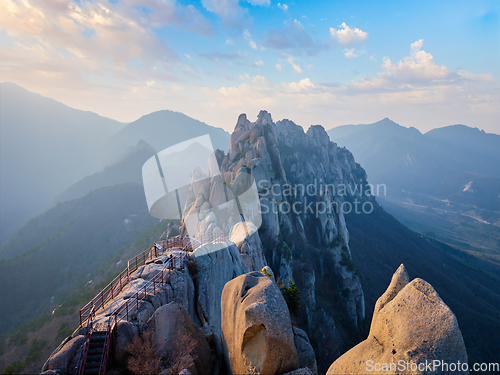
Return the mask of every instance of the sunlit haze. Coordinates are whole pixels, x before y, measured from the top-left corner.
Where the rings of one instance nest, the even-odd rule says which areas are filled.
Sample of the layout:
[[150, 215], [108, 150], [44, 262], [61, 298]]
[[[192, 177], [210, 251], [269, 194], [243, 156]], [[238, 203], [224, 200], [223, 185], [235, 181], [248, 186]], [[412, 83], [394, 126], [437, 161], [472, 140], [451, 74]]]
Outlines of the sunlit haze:
[[3, 0], [0, 4], [0, 80], [13, 82], [42, 95], [53, 98], [75, 108], [87, 110], [124, 122], [130, 122], [148, 113], [163, 109], [179, 111], [209, 124], [232, 131], [239, 113], [246, 112], [253, 120], [260, 109], [269, 110], [275, 120], [289, 118], [306, 127], [312, 124], [322, 124], [328, 129], [341, 124], [371, 123], [386, 117], [404, 126], [413, 126], [422, 131], [453, 124], [463, 124], [500, 134], [500, 34], [498, 1], [423, 1], [413, 2], [387, 1], [382, 2], [364, 1], [333, 2], [329, 1], [279, 3], [268, 0], [204, 0], [192, 2], [172, 0], [124, 1], [21, 1]]

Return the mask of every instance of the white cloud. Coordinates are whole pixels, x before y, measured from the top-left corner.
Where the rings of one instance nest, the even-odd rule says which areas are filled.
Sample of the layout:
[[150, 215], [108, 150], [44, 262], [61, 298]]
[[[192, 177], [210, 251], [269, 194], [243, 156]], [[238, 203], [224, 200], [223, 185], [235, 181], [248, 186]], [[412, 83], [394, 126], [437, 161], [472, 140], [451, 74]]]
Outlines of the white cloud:
[[264, 62], [261, 60], [257, 61], [252, 64], [254, 67], [260, 68], [264, 66]]
[[375, 77], [363, 79], [350, 85], [346, 86], [347, 90], [363, 91], [396, 92], [410, 92], [421, 93], [424, 87], [426, 92], [432, 88], [438, 91], [442, 91], [444, 86], [457, 86], [471, 82], [494, 82], [492, 75], [476, 75], [463, 70], [458, 72], [452, 70], [443, 65], [439, 65], [435, 63], [432, 54], [422, 50], [423, 44], [423, 38], [411, 44], [410, 49], [410, 55], [401, 60], [397, 63], [393, 63], [389, 58], [384, 57], [382, 67], [385, 69]]
[[299, 64], [295, 63], [295, 61], [293, 57], [288, 56], [286, 59], [286, 60], [293, 68], [297, 73], [303, 73], [303, 71]]
[[345, 57], [350, 58], [358, 57], [359, 55], [356, 53], [354, 48], [346, 48], [344, 51], [344, 53]]
[[286, 12], [286, 10], [287, 12], [289, 8], [288, 5], [279, 3], [277, 4], [278, 8], [279, 8]]
[[277, 63], [276, 65], [276, 69], [279, 71], [282, 71], [282, 67], [281, 64]]
[[247, 11], [239, 6], [239, 0], [201, 0], [203, 7], [207, 10], [218, 15], [222, 19], [224, 26], [229, 27], [241, 27], [240, 21], [243, 18]]
[[245, 41], [247, 41], [249, 45], [252, 49], [257, 49], [257, 47], [256, 43], [252, 40], [250, 32], [247, 30], [245, 30], [243, 34]]
[[340, 45], [345, 47], [354, 45], [359, 44], [366, 40], [368, 37], [368, 33], [361, 30], [357, 28], [348, 27], [344, 21], [340, 26], [340, 29], [336, 30], [335, 28], [330, 27], [330, 34], [333, 39], [337, 41]]
[[270, 6], [270, 0], [247, 0], [247, 2], [254, 6]]
[[0, 29], [4, 29], [11, 41], [22, 48], [31, 50], [31, 60], [37, 61], [41, 59], [50, 60], [51, 64], [63, 66], [65, 62], [70, 62], [75, 76], [83, 70], [94, 71], [101, 69], [112, 74], [124, 74], [131, 69], [125, 65], [132, 61], [141, 61], [141, 69], [145, 72], [161, 71], [158, 67], [180, 62], [179, 56], [169, 48], [165, 42], [156, 35], [155, 28], [170, 26], [186, 28], [207, 36], [213, 31], [209, 22], [193, 5], [183, 6], [175, 0], [164, 1], [158, 0], [149, 0], [147, 4], [148, 12], [139, 9], [140, 2], [136, 0], [128, 0], [114, 4], [100, 0], [93, 2], [50, 2], [40, 6], [38, 2], [26, 0], [21, 2], [6, 0], [0, 2]]
[[185, 57], [189, 59], [190, 61], [192, 57], [188, 54], [185, 54]]
[[283, 88], [284, 86], [288, 92], [298, 93], [301, 92], [309, 92], [317, 87], [311, 82], [309, 78], [306, 78], [298, 82], [291, 82], [287, 84], [283, 84]]
[[231, 46], [235, 43], [234, 42], [232, 39], [228, 39], [224, 42], [228, 45], [232, 45]]
[[396, 77], [401, 82], [408, 83], [412, 83], [420, 81], [429, 81], [446, 80], [453, 77], [455, 74], [446, 67], [435, 63], [431, 54], [421, 50], [423, 43], [423, 39], [421, 39], [411, 44], [411, 51], [410, 56], [406, 57], [398, 62], [397, 64], [393, 64], [389, 58], [384, 58], [383, 66], [386, 71], [390, 72], [392, 77]]

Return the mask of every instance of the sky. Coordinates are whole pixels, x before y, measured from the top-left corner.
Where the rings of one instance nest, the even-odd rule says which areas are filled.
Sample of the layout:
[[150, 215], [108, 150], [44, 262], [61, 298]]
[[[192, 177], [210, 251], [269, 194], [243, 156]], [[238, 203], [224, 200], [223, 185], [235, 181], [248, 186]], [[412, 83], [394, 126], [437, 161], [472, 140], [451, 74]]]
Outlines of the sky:
[[0, 82], [9, 81], [78, 109], [88, 110], [124, 122], [131, 122], [148, 113], [164, 109], [177, 111], [231, 132], [240, 113], [245, 113], [253, 121], [261, 109], [269, 110], [275, 121], [287, 118], [306, 128], [312, 124], [322, 124], [326, 129], [345, 124], [372, 123], [387, 117], [404, 126], [413, 126], [424, 132], [433, 128], [456, 124], [463, 124], [500, 134], [500, 1], [327, 1], [217, 0], [186, 1], [182, 0], [97, 0], [93, 1], [35, 0], [0, 0]]

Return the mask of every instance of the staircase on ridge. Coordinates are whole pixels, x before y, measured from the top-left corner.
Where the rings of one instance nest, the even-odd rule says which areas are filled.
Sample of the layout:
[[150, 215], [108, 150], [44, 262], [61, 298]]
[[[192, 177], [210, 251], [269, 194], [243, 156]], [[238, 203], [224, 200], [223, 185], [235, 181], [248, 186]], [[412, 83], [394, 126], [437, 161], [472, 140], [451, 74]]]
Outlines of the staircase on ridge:
[[109, 346], [111, 339], [111, 333], [113, 332], [106, 327], [98, 328], [91, 332], [88, 347], [88, 351], [83, 365], [82, 374], [89, 374], [104, 375], [106, 368], [106, 364], [108, 356]]
[[[164, 283], [164, 270], [169, 269], [171, 270], [181, 266], [189, 251], [193, 251], [204, 243], [213, 242], [220, 242], [225, 240], [224, 234], [210, 234], [198, 239], [186, 237], [175, 237], [159, 243], [128, 261], [127, 268], [123, 271], [94, 298], [80, 310], [80, 328], [87, 320], [87, 333], [76, 374], [78, 375], [89, 374], [104, 375], [105, 373], [114, 329], [121, 320], [129, 320], [129, 313], [139, 306], [139, 301], [145, 298], [148, 294], [156, 294], [157, 285]], [[142, 265], [146, 265], [148, 260], [158, 257], [158, 250], [164, 253], [168, 250], [178, 247], [183, 250], [182, 255], [176, 254], [170, 258], [161, 271], [144, 286], [144, 290], [137, 291], [135, 298], [128, 299], [125, 304], [118, 307], [110, 314], [105, 316], [111, 316], [106, 323], [93, 324], [93, 320], [98, 310], [104, 309], [107, 302], [113, 300], [116, 296], [130, 281], [130, 275]]]

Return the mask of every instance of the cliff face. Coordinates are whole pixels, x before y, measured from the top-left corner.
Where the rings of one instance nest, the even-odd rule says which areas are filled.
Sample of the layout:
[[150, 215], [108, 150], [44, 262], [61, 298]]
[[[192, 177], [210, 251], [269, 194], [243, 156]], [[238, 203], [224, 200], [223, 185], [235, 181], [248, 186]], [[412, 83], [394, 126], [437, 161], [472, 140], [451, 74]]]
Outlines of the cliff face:
[[[225, 186], [236, 192], [249, 173], [254, 180], [259, 194], [262, 224], [258, 232], [267, 262], [277, 279], [287, 286], [290, 281], [295, 282], [300, 291], [302, 307], [296, 320], [307, 332], [315, 347], [320, 369], [325, 370], [340, 354], [359, 340], [366, 330], [363, 292], [351, 260], [348, 235], [343, 212], [369, 210], [374, 201], [369, 193], [364, 170], [356, 163], [350, 152], [330, 141], [322, 126], [313, 126], [305, 133], [301, 127], [288, 120], [273, 122], [271, 115], [265, 111], [260, 111], [256, 122], [250, 122], [244, 114], [240, 115], [231, 138], [231, 146], [228, 153], [216, 152], [224, 184], [215, 182], [215, 177], [207, 187], [210, 191], [198, 190], [198, 197], [222, 196]], [[186, 207], [185, 212], [191, 212], [201, 202], [193, 195], [191, 200]], [[242, 254], [253, 246], [239, 245]], [[259, 270], [255, 267], [249, 266], [250, 270]]]
[[[173, 351], [182, 361], [184, 368], [202, 373], [213, 365], [213, 373], [281, 373], [296, 369], [308, 373], [325, 373], [331, 365], [329, 373], [365, 371], [359, 365], [358, 356], [363, 355], [373, 359], [388, 361], [396, 354], [410, 360], [435, 359], [434, 353], [447, 353], [446, 360], [468, 360], [455, 317], [429, 284], [418, 278], [410, 283], [403, 267], [398, 270], [388, 290], [377, 302], [369, 338], [341, 357], [349, 349], [359, 342], [368, 331], [363, 292], [357, 271], [352, 261], [345, 215], [369, 215], [376, 205], [363, 169], [355, 162], [351, 153], [331, 142], [322, 126], [311, 126], [307, 132], [289, 120], [273, 122], [270, 113], [261, 110], [256, 121], [251, 123], [244, 114], [238, 117], [229, 152], [215, 151], [215, 158], [221, 173], [194, 171], [183, 211], [181, 234], [200, 239], [208, 235], [211, 240], [191, 249], [182, 263], [167, 273], [159, 290], [137, 304], [137, 310], [117, 325], [110, 363], [116, 369], [127, 369], [131, 358], [140, 358], [133, 351], [134, 343], [160, 346], [161, 365], [169, 371], [180, 366], [169, 359]], [[85, 328], [75, 331], [48, 360], [44, 369], [73, 373], [78, 362]], [[128, 299], [159, 271], [154, 267], [163, 267], [163, 262], [153, 260], [133, 273], [129, 284], [107, 308], [97, 314], [95, 321], [108, 321], [112, 306]], [[275, 281], [286, 286], [294, 282], [300, 292], [300, 309], [289, 309]], [[179, 331], [194, 339], [191, 352], [182, 352]], [[176, 248], [167, 251], [166, 257], [185, 252]], [[396, 349], [380, 352], [381, 340], [389, 347]], [[416, 342], [410, 333], [414, 330], [422, 340]], [[397, 315], [403, 303], [405, 315]], [[415, 313], [419, 318], [413, 326]]]

